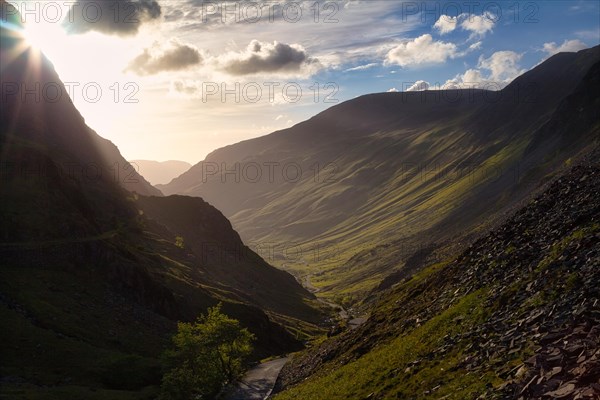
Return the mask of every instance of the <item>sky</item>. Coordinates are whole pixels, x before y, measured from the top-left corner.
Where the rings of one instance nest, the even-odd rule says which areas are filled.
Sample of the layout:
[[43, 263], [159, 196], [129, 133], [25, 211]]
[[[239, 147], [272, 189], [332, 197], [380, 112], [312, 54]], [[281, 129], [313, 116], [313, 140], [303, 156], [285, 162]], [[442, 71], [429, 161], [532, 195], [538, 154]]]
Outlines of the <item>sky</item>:
[[147, 0], [11, 1], [20, 12], [29, 42], [43, 51], [54, 65], [72, 100], [92, 128], [117, 145], [126, 159], [179, 160], [196, 163], [217, 148], [290, 127], [334, 105], [368, 93], [478, 87], [495, 91], [557, 52], [580, 50], [600, 43], [600, 10], [598, 1], [462, 1], [318, 0], [304, 1]]

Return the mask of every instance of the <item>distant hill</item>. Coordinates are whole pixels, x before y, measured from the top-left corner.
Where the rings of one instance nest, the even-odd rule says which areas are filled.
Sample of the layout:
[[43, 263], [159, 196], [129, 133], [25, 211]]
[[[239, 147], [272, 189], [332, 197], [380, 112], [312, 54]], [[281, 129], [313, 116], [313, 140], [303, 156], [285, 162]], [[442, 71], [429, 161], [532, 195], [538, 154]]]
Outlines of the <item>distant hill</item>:
[[[580, 93], [580, 85], [594, 65], [600, 61], [600, 46], [575, 53], [560, 53], [519, 77], [501, 91], [458, 90], [371, 94], [337, 105], [294, 127], [219, 149], [167, 185], [157, 185], [163, 193], [200, 196], [225, 213], [248, 244], [274, 243], [279, 246], [274, 262], [299, 276], [304, 276], [325, 295], [350, 304], [363, 298], [387, 277], [398, 277], [420, 267], [422, 258], [436, 259], [453, 253], [528, 196], [542, 180], [550, 178], [573, 155], [583, 148], [598, 134], [600, 118], [596, 107], [587, 102], [580, 108], [569, 107], [582, 95], [593, 96], [593, 92]], [[292, 257], [280, 249], [294, 246]], [[576, 115], [564, 112], [567, 107]]]
[[133, 160], [129, 162], [137, 167], [137, 172], [154, 185], [161, 184], [166, 184], [188, 170], [192, 165], [186, 162], [173, 160], [161, 162], [148, 160]]

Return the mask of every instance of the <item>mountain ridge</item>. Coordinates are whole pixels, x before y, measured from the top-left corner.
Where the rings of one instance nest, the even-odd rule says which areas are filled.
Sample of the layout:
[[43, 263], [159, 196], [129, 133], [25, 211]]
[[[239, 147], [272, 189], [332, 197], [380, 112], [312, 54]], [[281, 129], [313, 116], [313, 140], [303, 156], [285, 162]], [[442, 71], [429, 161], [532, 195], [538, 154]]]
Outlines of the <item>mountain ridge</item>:
[[[575, 53], [559, 53], [518, 78], [501, 91], [464, 90], [371, 94], [337, 105], [291, 128], [214, 151], [207, 158], [167, 185], [158, 185], [162, 192], [201, 196], [225, 213], [248, 244], [278, 243], [282, 248], [296, 244], [302, 256], [293, 258], [282, 255], [274, 263], [299, 277], [312, 276], [312, 282], [321, 289], [321, 295], [352, 303], [362, 299], [388, 275], [402, 269], [404, 261], [425, 248], [436, 247], [429, 257], [434, 258], [469, 239], [461, 233], [485, 230], [485, 226], [528, 195], [538, 183], [584, 146], [598, 125], [583, 128], [568, 148], [548, 140], [539, 128], [553, 119], [562, 101], [576, 90], [588, 72], [600, 59], [600, 46]], [[305, 256], [325, 246], [331, 256], [312, 261]], [[258, 181], [252, 179], [256, 165], [261, 167]], [[532, 152], [532, 141], [544, 142]], [[301, 170], [301, 177], [296, 180], [295, 170]], [[273, 180], [268, 166], [273, 166]]]

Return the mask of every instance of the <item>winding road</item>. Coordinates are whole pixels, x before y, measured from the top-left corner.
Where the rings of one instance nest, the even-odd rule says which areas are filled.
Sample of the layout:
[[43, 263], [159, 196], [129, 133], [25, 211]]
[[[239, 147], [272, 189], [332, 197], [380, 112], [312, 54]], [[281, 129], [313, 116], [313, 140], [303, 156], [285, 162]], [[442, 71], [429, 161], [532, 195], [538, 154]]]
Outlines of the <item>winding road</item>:
[[281, 370], [289, 359], [287, 358], [281, 358], [260, 364], [248, 371], [238, 384], [224, 395], [223, 400], [264, 400], [270, 395]]

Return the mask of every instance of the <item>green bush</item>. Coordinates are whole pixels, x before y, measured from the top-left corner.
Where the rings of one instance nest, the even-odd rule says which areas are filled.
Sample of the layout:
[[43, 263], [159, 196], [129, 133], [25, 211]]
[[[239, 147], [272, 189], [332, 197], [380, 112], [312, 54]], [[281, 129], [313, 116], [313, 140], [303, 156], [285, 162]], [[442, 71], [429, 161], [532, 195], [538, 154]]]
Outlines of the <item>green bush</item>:
[[252, 343], [254, 336], [246, 329], [241, 327], [239, 322], [221, 313], [221, 304], [209, 309], [207, 315], [202, 315], [193, 323], [179, 323], [177, 332], [173, 338], [174, 347], [163, 355], [168, 372], [163, 376], [160, 400], [175, 400], [208, 399], [218, 394], [225, 385], [240, 377], [243, 371], [243, 363], [252, 351]]

